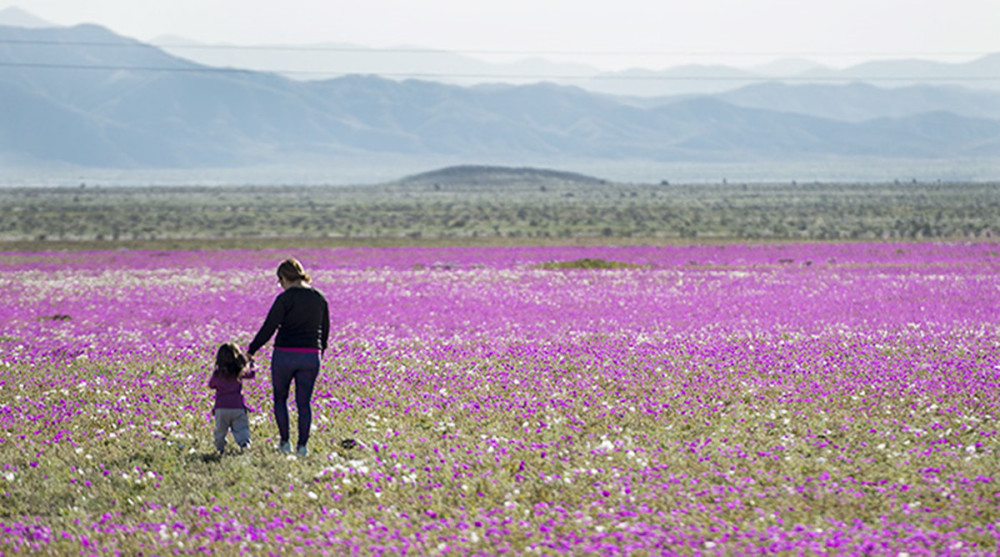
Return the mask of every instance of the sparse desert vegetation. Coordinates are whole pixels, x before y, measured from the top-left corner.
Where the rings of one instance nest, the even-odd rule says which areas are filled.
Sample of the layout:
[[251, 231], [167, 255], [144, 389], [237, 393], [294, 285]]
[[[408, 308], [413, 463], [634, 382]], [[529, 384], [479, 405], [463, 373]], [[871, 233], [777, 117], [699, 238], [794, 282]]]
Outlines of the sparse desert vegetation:
[[583, 239], [589, 241], [765, 241], [983, 239], [999, 235], [1000, 185], [993, 183], [781, 184], [723, 184], [705, 185], [621, 184], [546, 175], [527, 175], [499, 180], [475, 174], [462, 177], [436, 176], [376, 186], [307, 186], [177, 187], [0, 189], [0, 241], [20, 249], [36, 241], [42, 247], [86, 243], [91, 246], [194, 245], [240, 247], [275, 245], [290, 239], [310, 245], [392, 242], [552, 243]]

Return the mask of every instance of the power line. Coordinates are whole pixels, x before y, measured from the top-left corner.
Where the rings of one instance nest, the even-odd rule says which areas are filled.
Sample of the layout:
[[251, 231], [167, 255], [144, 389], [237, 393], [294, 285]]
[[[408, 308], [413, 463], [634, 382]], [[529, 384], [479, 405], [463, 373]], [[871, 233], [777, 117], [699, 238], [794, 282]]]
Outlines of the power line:
[[196, 65], [186, 66], [130, 66], [95, 64], [85, 64], [0, 62], [0, 67], [42, 69], [159, 72], [251, 74], [259, 73], [294, 74], [325, 76], [356, 75], [375, 75], [392, 78], [437, 79], [509, 79], [514, 80], [537, 79], [564, 80], [616, 80], [639, 81], [744, 81], [749, 82], [772, 81], [828, 82], [847, 81], [902, 82], [909, 81], [942, 82], [971, 81], [1000, 81], [1000, 75], [994, 76], [827, 76], [742, 76], [708, 75], [692, 76], [653, 74], [619, 74], [607, 72], [592, 74], [493, 74], [489, 73], [461, 74], [422, 72], [356, 72], [305, 70], [257, 70]]
[[171, 43], [146, 43], [130, 40], [116, 41], [76, 41], [29, 39], [0, 39], [0, 44], [15, 44], [53, 46], [88, 46], [118, 48], [142, 48], [208, 50], [286, 51], [301, 52], [358, 52], [374, 54], [384, 53], [391, 54], [403, 53], [426, 54], [531, 55], [576, 56], [672, 56], [676, 57], [761, 56], [773, 56], [796, 57], [800, 56], [827, 57], [905, 57], [921, 56], [952, 57], [984, 56], [993, 53], [980, 51], [855, 51], [849, 52], [815, 51], [782, 52], [774, 51], [677, 51], [631, 50], [618, 51], [477, 49], [442, 49], [411, 47], [388, 47], [382, 48], [342, 45], [246, 45]]
[[81, 64], [14, 62], [0, 62], [0, 67], [13, 67], [43, 69], [101, 70], [106, 71], [131, 71], [154, 72], [183, 72], [206, 73], [259, 73], [254, 70], [245, 69], [201, 66], [196, 65], [190, 66], [161, 67], [149, 66], [127, 66], [96, 64]]

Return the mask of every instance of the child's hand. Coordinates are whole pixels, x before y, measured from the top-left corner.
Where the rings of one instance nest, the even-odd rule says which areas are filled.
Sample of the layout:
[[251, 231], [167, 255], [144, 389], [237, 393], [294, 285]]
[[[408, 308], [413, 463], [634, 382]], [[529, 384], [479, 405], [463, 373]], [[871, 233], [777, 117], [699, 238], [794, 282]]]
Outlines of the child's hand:
[[243, 372], [240, 377], [247, 379], [254, 378], [256, 374], [257, 369], [255, 364], [252, 361]]

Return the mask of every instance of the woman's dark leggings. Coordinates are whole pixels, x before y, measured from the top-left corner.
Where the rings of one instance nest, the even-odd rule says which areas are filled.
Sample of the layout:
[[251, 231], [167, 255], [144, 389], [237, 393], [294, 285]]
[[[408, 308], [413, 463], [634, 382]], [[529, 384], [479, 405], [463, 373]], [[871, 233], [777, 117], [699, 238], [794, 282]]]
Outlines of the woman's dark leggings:
[[287, 402], [293, 380], [295, 384], [295, 401], [298, 413], [298, 439], [297, 446], [306, 446], [309, 439], [312, 419], [311, 400], [315, 384], [320, 368], [320, 353], [302, 353], [275, 349], [272, 356], [271, 371], [273, 394], [274, 412], [281, 443], [288, 442], [290, 437], [289, 428], [289, 416]]

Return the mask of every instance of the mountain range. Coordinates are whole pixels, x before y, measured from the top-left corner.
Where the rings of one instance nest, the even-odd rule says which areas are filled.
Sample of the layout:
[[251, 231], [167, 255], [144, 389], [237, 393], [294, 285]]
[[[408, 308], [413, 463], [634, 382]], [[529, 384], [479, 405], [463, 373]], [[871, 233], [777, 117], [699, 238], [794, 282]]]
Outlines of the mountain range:
[[315, 80], [354, 74], [374, 74], [395, 78], [420, 78], [467, 86], [495, 82], [522, 84], [544, 81], [579, 87], [592, 92], [626, 96], [655, 97], [689, 94], [712, 94], [774, 80], [800, 84], [828, 84], [865, 83], [892, 88], [928, 84], [1000, 91], [1000, 54], [987, 55], [967, 62], [953, 63], [914, 59], [874, 60], [844, 68], [828, 67], [808, 60], [782, 59], [768, 64], [742, 68], [721, 65], [687, 64], [658, 69], [634, 68], [618, 71], [605, 71], [583, 63], [560, 62], [534, 57], [502, 62], [489, 61], [454, 52], [406, 46], [380, 49], [345, 43], [331, 43], [307, 45], [250, 45], [205, 44], [174, 36], [161, 36], [150, 42], [171, 54], [206, 65], [274, 72], [295, 79]]
[[865, 83], [894, 88], [922, 84], [933, 84], [1000, 91], [1000, 54], [987, 55], [967, 62], [951, 63], [914, 59], [870, 61], [846, 68], [834, 68], [803, 60], [786, 59], [750, 68], [739, 68], [721, 65], [688, 64], [660, 69], [636, 68], [618, 71], [606, 71], [581, 63], [558, 62], [536, 57], [504, 62], [492, 62], [453, 52], [409, 47], [379, 49], [344, 43], [331, 43], [308, 45], [242, 45], [205, 44], [174, 36], [161, 36], [150, 42], [171, 54], [206, 65], [278, 73], [294, 79], [311, 80], [354, 74], [374, 74], [396, 78], [420, 78], [467, 86], [495, 82], [522, 84], [544, 81], [579, 87], [592, 92], [616, 95], [649, 97], [717, 93], [767, 81], [781, 81], [799, 84], [828, 84]]
[[[459, 85], [412, 79], [399, 81], [369, 74], [305, 81], [267, 72], [210, 66], [185, 59], [93, 24], [70, 27], [0, 26], [0, 160], [22, 164], [66, 164], [96, 167], [149, 168], [248, 165], [264, 161], [305, 160], [366, 155], [446, 156], [464, 160], [518, 161], [548, 157], [587, 160], [684, 161], [776, 161], [814, 157], [988, 158], [1000, 157], [1000, 92], [949, 85], [913, 85], [891, 89], [862, 84], [811, 84], [755, 83], [718, 93], [663, 97], [619, 96], [554, 83]], [[981, 64], [995, 63], [994, 57], [986, 57]]]
[[820, 65], [796, 64], [792, 61], [781, 61], [775, 66], [746, 69], [717, 65], [685, 65], [658, 70], [634, 69], [616, 72], [606, 72], [596, 75], [581, 86], [593, 91], [620, 95], [643, 96], [655, 96], [700, 93], [717, 93], [763, 82], [778, 81], [800, 84], [830, 84], [863, 83], [892, 88], [928, 84], [1000, 91], [1000, 54], [990, 54], [971, 61], [960, 63], [948, 63], [916, 59], [872, 61], [842, 69], [826, 67]]

